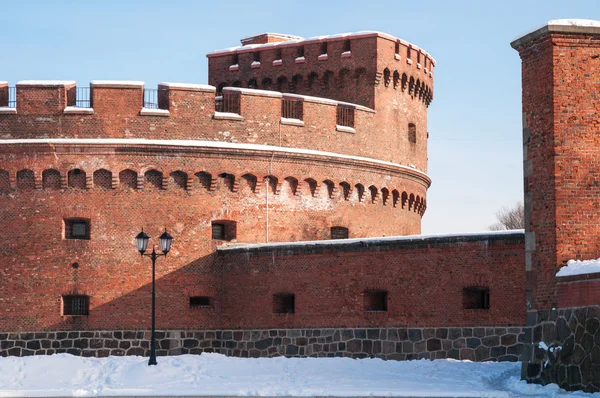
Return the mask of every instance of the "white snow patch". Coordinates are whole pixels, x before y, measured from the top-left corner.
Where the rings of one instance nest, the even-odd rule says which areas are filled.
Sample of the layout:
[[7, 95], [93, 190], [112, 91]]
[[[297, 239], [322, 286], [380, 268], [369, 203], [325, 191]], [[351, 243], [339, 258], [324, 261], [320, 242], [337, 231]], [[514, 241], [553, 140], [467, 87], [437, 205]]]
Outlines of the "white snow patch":
[[137, 81], [117, 80], [92, 80], [89, 85], [96, 86], [112, 86], [125, 87], [129, 86], [134, 87], [143, 87], [145, 82], [141, 81]]
[[297, 63], [305, 62], [305, 57], [303, 56], [299, 57], [298, 56], [295, 60], [296, 64]]
[[543, 342], [539, 342], [538, 345], [539, 348], [545, 351], [549, 351], [548, 350], [549, 347], [542, 341]]
[[18, 85], [44, 86], [57, 86], [72, 85], [77, 83], [74, 81], [49, 80], [23, 80], [16, 83]]
[[203, 84], [184, 83], [170, 82], [161, 82], [158, 86], [163, 86], [171, 88], [181, 88], [197, 90], [202, 91], [208, 91], [213, 92], [217, 90], [214, 86]]
[[341, 55], [343, 56], [347, 56], [351, 55], [351, 51], [343, 51]]
[[571, 276], [576, 275], [595, 273], [600, 272], [600, 257], [599, 259], [589, 260], [569, 260], [566, 266], [563, 266], [556, 274], [557, 277]]
[[[296, 148], [281, 147], [257, 144], [244, 144], [214, 141], [186, 140], [168, 140], [132, 139], [112, 139], [98, 138], [94, 139], [74, 138], [53, 138], [51, 139], [0, 139], [0, 145], [41, 144], [84, 144], [117, 145], [134, 145], [138, 144], [145, 145], [170, 146], [202, 147], [209, 148], [224, 148], [246, 150], [252, 150], [268, 152], [274, 152], [322, 156], [366, 162], [408, 170], [413, 174], [417, 174], [429, 180], [428, 174], [404, 165], [365, 157], [346, 155], [329, 152]], [[226, 117], [236, 117], [240, 118], [240, 115], [232, 113], [215, 112], [215, 115], [222, 115]], [[488, 232], [491, 234], [495, 232]]]
[[557, 20], [552, 20], [547, 23], [547, 25], [573, 26], [586, 27], [600, 27], [600, 21], [595, 20], [581, 19], [555, 19]]
[[253, 61], [251, 64], [252, 67], [256, 67], [261, 65], [262, 64], [258, 61]]
[[336, 245], [345, 244], [362, 243], [366, 246], [385, 242], [404, 241], [411, 241], [432, 239], [439, 238], [455, 238], [466, 237], [489, 236], [496, 236], [524, 234], [524, 230], [510, 230], [506, 231], [491, 231], [467, 233], [449, 233], [437, 234], [378, 237], [363, 238], [341, 239], [320, 240], [312, 241], [286, 242], [247, 244], [228, 244], [217, 247], [217, 250], [239, 249], [241, 248], [246, 249], [261, 248], [268, 247], [268, 248], [285, 246], [286, 247], [319, 246]]
[[62, 353], [49, 356], [14, 357], [0, 358], [0, 397], [35, 396], [211, 396], [384, 396], [407, 397], [473, 397], [506, 398], [525, 395], [529, 397], [591, 397], [581, 392], [568, 393], [554, 385], [532, 385], [520, 380], [520, 363], [502, 362], [488, 362], [478, 363], [466, 361], [442, 360], [385, 361], [380, 359], [320, 358], [263, 358], [255, 359], [226, 357], [219, 354], [188, 355], [159, 357], [157, 366], [147, 366], [147, 358], [134, 356], [99, 358], [85, 358]]

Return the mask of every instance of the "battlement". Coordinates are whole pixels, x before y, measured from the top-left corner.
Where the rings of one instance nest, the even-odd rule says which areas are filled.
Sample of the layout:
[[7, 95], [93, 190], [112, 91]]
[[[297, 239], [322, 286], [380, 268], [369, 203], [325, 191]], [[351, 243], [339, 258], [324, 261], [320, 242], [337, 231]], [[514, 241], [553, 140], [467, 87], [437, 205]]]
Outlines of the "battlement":
[[[269, 91], [227, 87], [217, 94], [215, 86], [178, 83], [160, 83], [157, 89], [146, 89], [141, 81], [92, 81], [89, 87], [78, 87], [73, 81], [22, 81], [17, 83], [12, 95], [8, 83], [0, 83], [0, 134], [2, 138], [106, 138], [193, 139], [248, 143], [321, 150], [350, 155], [363, 156], [413, 166], [425, 172], [426, 164], [409, 151], [409, 143], [406, 137], [406, 150], [399, 151], [399, 145], [390, 148], [379, 141], [378, 136], [385, 133], [372, 129], [377, 122], [375, 110], [360, 105], [328, 99]], [[425, 132], [419, 139], [426, 141]], [[15, 106], [8, 107], [9, 102]]]
[[[410, 88], [416, 87], [417, 95], [428, 106], [433, 97], [433, 72], [436, 62], [434, 58], [418, 46], [384, 33], [367, 31], [310, 38], [306, 39], [274, 34], [264, 34], [241, 40], [244, 45], [215, 51], [207, 54], [209, 61], [209, 83], [217, 87], [217, 91], [226, 86], [256, 88], [311, 95], [355, 103], [377, 109], [376, 88], [382, 83], [388, 88], [393, 75], [395, 88], [400, 86], [404, 89], [411, 82]], [[380, 106], [387, 106], [387, 97]]]

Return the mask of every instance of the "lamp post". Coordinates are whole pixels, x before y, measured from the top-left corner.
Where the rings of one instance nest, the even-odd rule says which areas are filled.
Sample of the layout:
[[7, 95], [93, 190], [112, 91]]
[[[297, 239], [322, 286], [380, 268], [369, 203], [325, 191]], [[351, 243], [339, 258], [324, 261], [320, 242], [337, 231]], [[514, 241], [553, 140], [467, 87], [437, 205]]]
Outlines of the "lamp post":
[[157, 365], [156, 356], [155, 329], [155, 267], [156, 259], [160, 256], [166, 256], [170, 249], [173, 238], [165, 231], [159, 238], [160, 246], [163, 253], [156, 253], [155, 247], [153, 244], [152, 253], [148, 254], [145, 254], [150, 237], [146, 233], [142, 230], [136, 237], [137, 248], [141, 255], [150, 257], [152, 261], [152, 302], [151, 329], [150, 352], [150, 356], [148, 365]]

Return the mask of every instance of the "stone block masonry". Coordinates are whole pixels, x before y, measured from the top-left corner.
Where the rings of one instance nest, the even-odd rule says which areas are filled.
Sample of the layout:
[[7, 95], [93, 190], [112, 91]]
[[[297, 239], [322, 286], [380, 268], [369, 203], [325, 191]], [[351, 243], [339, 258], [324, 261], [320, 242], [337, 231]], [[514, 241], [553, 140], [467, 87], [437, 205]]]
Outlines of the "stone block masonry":
[[[339, 357], [362, 358], [372, 357], [393, 360], [430, 359], [448, 358], [477, 361], [519, 361], [529, 356], [529, 348], [524, 343], [529, 329], [521, 327], [481, 327], [443, 328], [351, 328], [243, 330], [174, 330], [157, 332], [157, 354], [161, 356], [186, 354], [219, 353], [236, 357]], [[50, 355], [57, 353], [67, 353], [80, 356], [97, 357], [132, 355], [148, 356], [150, 331], [141, 330], [120, 330], [116, 331], [72, 331], [0, 333], [0, 356]]]
[[588, 306], [554, 310], [531, 312], [532, 323], [531, 338], [532, 348], [530, 352], [529, 362], [522, 367], [523, 378], [531, 382], [543, 384], [556, 383], [562, 388], [570, 390], [583, 390], [587, 392], [600, 392], [600, 306]]

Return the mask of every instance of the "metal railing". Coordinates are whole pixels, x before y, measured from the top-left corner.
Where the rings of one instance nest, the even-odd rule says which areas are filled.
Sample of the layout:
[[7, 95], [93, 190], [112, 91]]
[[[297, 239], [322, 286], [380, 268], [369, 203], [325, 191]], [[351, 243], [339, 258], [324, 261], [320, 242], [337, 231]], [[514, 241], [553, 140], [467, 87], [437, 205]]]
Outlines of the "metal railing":
[[303, 101], [298, 100], [286, 99], [282, 99], [282, 117], [285, 118], [303, 120]]
[[8, 90], [8, 102], [7, 106], [11, 108], [16, 108], [17, 96], [16, 97], [17, 92], [16, 91], [16, 87], [9, 87]]
[[77, 87], [76, 92], [75, 107], [82, 108], [91, 108], [91, 104], [90, 89], [89, 87]]
[[222, 112], [240, 114], [240, 97], [241, 96], [227, 93], [224, 93], [219, 96], [215, 96], [215, 112]]
[[160, 91], [157, 89], [144, 89], [144, 108], [155, 109], [159, 109], [158, 92]]
[[342, 126], [354, 128], [354, 108], [351, 107], [338, 105], [337, 108], [337, 125]]

